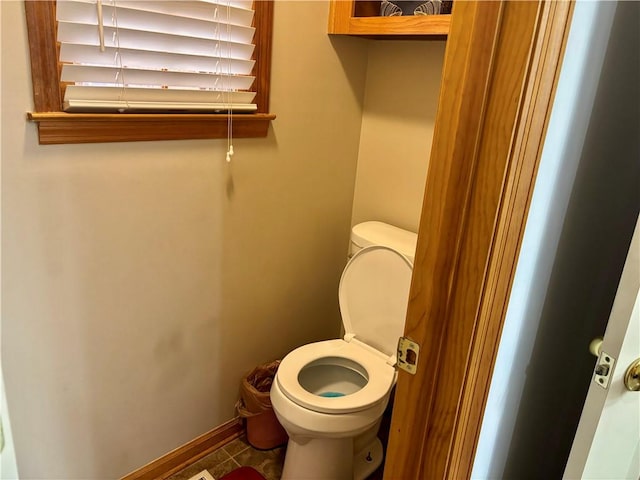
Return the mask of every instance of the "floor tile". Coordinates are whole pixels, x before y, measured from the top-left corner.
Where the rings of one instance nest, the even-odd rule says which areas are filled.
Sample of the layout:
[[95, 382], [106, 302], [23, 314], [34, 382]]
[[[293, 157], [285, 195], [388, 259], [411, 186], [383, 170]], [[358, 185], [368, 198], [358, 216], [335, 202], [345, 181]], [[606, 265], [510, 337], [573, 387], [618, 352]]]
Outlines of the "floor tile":
[[282, 469], [284, 461], [285, 451], [285, 447], [281, 447], [267, 451], [261, 451], [251, 448], [243, 451], [233, 457], [240, 466], [251, 466], [261, 473], [267, 480], [279, 480], [282, 474]]
[[208, 470], [225, 463], [231, 459], [231, 457], [224, 449], [220, 448], [170, 477], [166, 480], [187, 480], [201, 471], [206, 469]]
[[226, 452], [232, 457], [237, 454], [251, 447], [247, 440], [245, 436], [242, 436], [229, 443], [223, 447]]
[[240, 466], [234, 459], [230, 459], [222, 463], [214, 466], [208, 469], [209, 471], [216, 480], [218, 480], [223, 476], [240, 467]]

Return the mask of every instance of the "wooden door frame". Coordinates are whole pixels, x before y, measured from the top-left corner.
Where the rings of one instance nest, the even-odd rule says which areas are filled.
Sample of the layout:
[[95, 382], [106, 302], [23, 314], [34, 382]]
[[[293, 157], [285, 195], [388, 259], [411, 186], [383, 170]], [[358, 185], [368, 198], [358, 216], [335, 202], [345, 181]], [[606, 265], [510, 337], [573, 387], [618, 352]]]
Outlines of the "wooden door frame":
[[574, 4], [568, 1], [513, 1], [496, 2], [470, 1], [455, 2], [450, 34], [448, 39], [429, 170], [426, 183], [406, 324], [405, 335], [420, 345], [417, 374], [399, 372], [384, 475], [385, 480], [396, 479], [462, 480], [470, 478], [477, 441], [533, 187], [563, 56]]

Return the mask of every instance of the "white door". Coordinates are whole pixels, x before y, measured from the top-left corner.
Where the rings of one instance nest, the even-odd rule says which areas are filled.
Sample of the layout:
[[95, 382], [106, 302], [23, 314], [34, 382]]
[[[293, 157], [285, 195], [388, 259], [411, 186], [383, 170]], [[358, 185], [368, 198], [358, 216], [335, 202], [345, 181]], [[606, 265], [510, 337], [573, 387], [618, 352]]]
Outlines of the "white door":
[[[625, 479], [640, 480], [640, 391], [628, 391], [624, 383], [624, 376], [628, 366], [640, 356], [640, 222], [637, 222], [633, 237], [600, 350], [601, 354], [594, 368], [594, 378], [590, 386], [563, 479]], [[607, 357], [613, 362], [609, 375], [608, 385], [605, 389], [600, 383], [607, 383], [606, 378], [596, 375], [597, 366], [607, 362]]]

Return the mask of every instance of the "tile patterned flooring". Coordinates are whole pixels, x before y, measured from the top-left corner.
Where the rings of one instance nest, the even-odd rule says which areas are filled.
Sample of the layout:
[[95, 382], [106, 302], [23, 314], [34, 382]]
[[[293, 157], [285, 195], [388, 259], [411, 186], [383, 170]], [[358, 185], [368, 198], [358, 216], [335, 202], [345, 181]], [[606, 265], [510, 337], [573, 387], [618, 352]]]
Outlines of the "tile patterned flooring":
[[282, 446], [272, 450], [263, 451], [255, 449], [249, 445], [244, 435], [225, 445], [193, 464], [170, 477], [166, 480], [186, 480], [206, 469], [217, 480], [226, 474], [242, 466], [252, 466], [268, 480], [280, 480], [286, 447]]
[[[286, 449], [286, 445], [272, 450], [262, 451], [251, 447], [244, 435], [217, 450], [186, 468], [168, 478], [167, 480], [186, 480], [206, 469], [217, 480], [226, 474], [242, 466], [250, 466], [254, 468], [264, 476], [266, 480], [280, 480]], [[383, 467], [382, 466], [371, 475], [367, 480], [382, 480]]]
[[[248, 442], [244, 435], [217, 449], [210, 454], [168, 478], [167, 480], [186, 480], [206, 469], [217, 480], [226, 474], [242, 466], [250, 466], [254, 468], [264, 476], [266, 480], [280, 480], [286, 451], [286, 445], [270, 450], [263, 451], [253, 448]], [[382, 418], [382, 423], [379, 433], [385, 452], [389, 433], [394, 394], [392, 394], [389, 404]], [[383, 463], [367, 480], [382, 480], [384, 467]]]

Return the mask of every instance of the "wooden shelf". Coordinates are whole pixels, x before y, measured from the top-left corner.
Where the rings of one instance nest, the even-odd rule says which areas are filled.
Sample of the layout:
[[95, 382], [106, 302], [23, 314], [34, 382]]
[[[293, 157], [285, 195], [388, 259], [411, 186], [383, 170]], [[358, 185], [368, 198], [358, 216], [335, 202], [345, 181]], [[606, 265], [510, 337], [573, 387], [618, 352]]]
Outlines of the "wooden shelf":
[[338, 34], [382, 38], [431, 37], [439, 38], [448, 35], [451, 18], [450, 14], [419, 16], [397, 16], [391, 17], [373, 16], [376, 12], [375, 5], [380, 2], [365, 2], [353, 0], [331, 0], [330, 5], [328, 34]]

